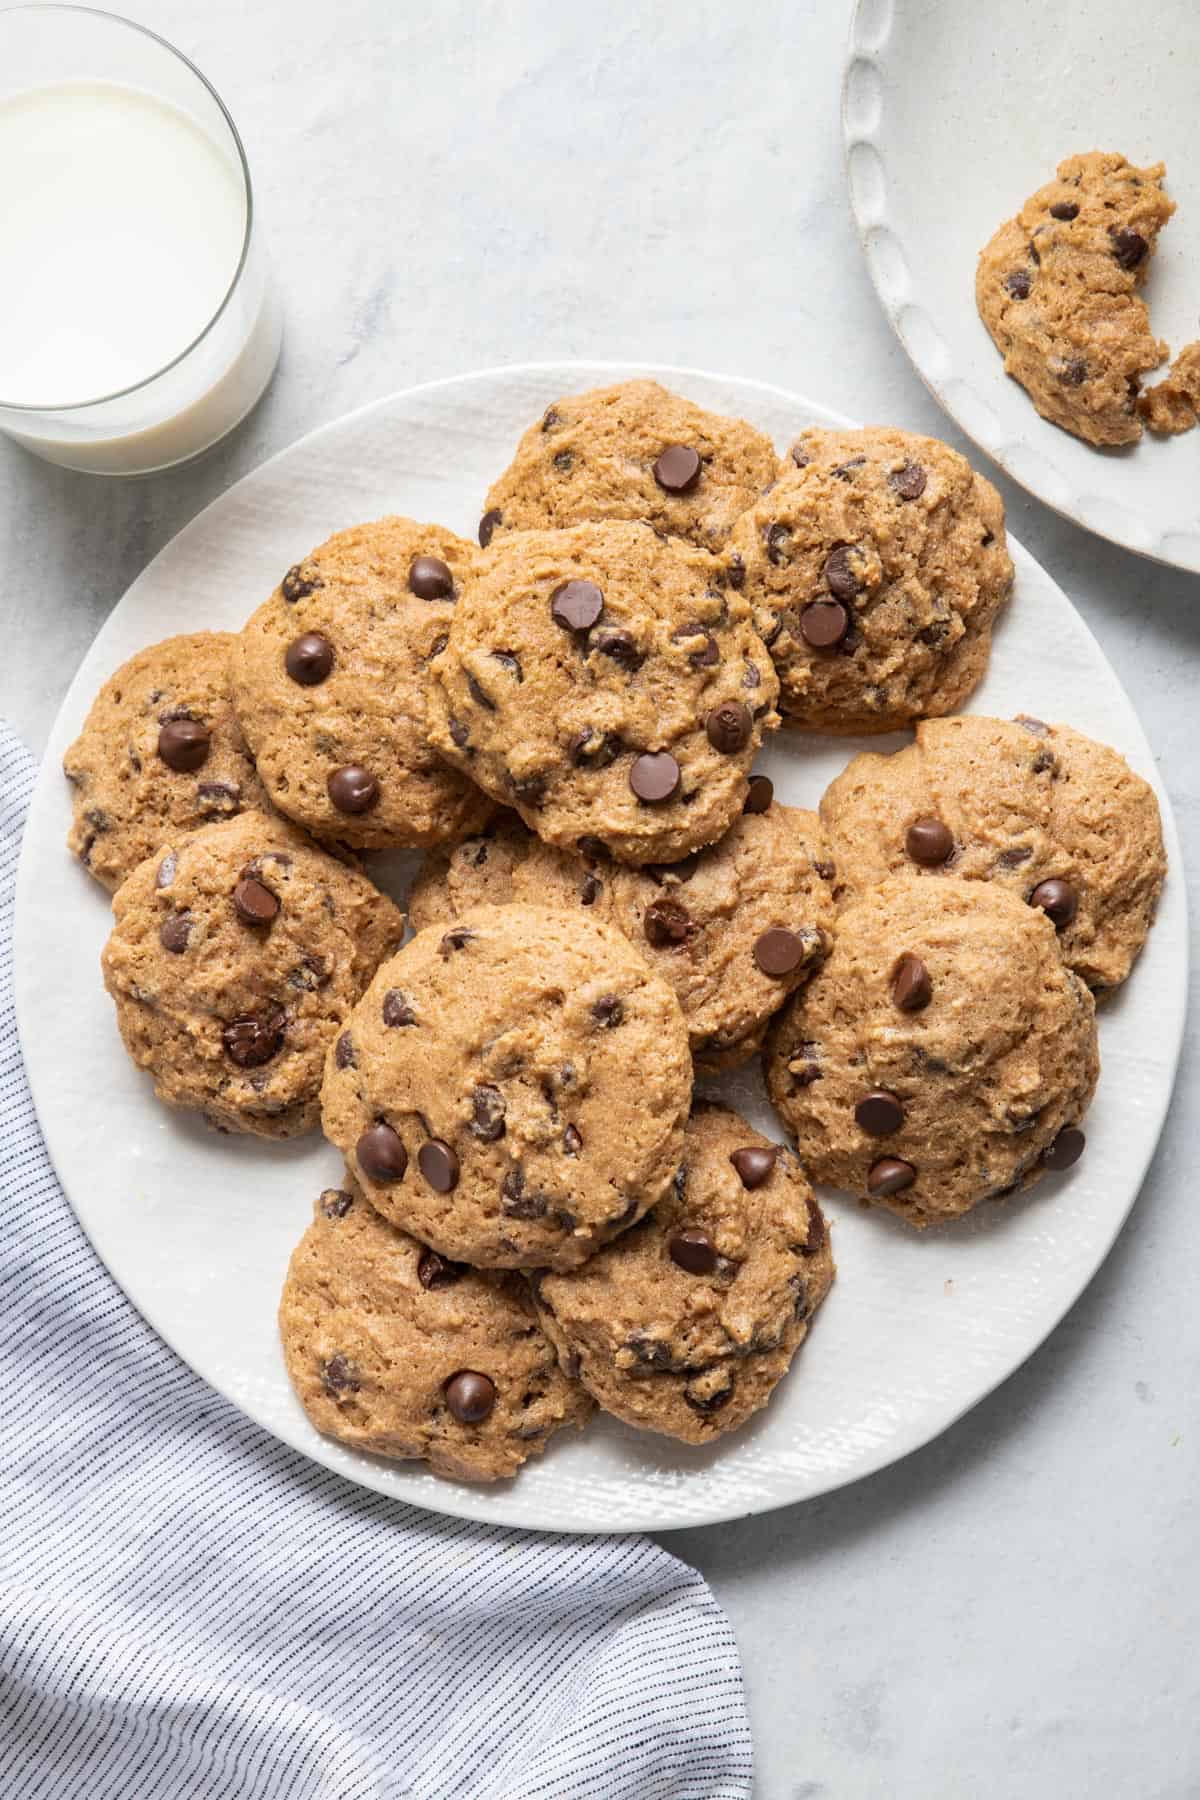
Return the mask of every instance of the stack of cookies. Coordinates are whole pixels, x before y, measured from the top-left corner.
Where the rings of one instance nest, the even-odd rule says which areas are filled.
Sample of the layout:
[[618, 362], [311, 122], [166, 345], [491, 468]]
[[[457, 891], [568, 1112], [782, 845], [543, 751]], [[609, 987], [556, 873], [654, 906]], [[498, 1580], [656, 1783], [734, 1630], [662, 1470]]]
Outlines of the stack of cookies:
[[[557, 400], [529, 430], [484, 504], [477, 548], [442, 528], [395, 517], [342, 531], [295, 564], [238, 636], [201, 633], [143, 651], [107, 683], [65, 765], [76, 794], [71, 848], [115, 897], [103, 970], [127, 1049], [167, 1103], [198, 1108], [218, 1129], [280, 1138], [320, 1126], [347, 1164], [294, 1253], [279, 1316], [295, 1390], [318, 1428], [352, 1445], [462, 1478], [498, 1479], [599, 1406], [635, 1426], [701, 1445], [741, 1424], [770, 1399], [834, 1279], [829, 1233], [811, 1178], [927, 1226], [1073, 1162], [1098, 1070], [1094, 993], [1123, 981], [1149, 927], [1165, 867], [1154, 795], [1113, 752], [1060, 725], [950, 717], [980, 681], [1012, 578], [999, 496], [953, 449], [897, 430], [805, 431], [782, 459], [751, 425], [705, 412], [648, 381]], [[753, 758], [780, 723], [801, 732], [917, 731], [907, 750], [855, 757], [812, 812], [779, 804]], [[769, 1092], [795, 1144], [772, 1143], [726, 1106], [693, 1100], [693, 1081], [762, 1052]], [[426, 851], [404, 915], [370, 880], [371, 852], [399, 846]]]

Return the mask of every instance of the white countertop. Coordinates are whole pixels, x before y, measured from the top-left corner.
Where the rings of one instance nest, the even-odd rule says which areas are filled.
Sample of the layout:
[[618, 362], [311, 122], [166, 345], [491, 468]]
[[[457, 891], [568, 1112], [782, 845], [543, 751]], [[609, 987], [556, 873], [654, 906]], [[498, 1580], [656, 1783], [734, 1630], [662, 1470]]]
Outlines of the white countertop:
[[[499, 363], [568, 356], [676, 362], [773, 380], [856, 417], [957, 437], [915, 376], [877, 308], [847, 210], [841, 163], [837, 92], [849, 6], [812, 0], [579, 7], [551, 0], [399, 6], [392, 1], [146, 0], [136, 15], [192, 56], [221, 90], [245, 137], [287, 310], [284, 357], [273, 390], [240, 435], [200, 465], [146, 482], [111, 483], [52, 470], [0, 442], [0, 711], [39, 749], [65, 687], [103, 617], [147, 560], [214, 495], [299, 434], [377, 396], [422, 380]], [[1200, 1793], [1200, 1571], [1197, 1560], [1200, 1214], [1188, 1148], [1200, 1135], [1193, 1028], [1165, 1137], [1129, 1226], [1096, 1282], [1044, 1348], [994, 1396], [936, 1444], [870, 1481], [805, 1507], [664, 1540], [710, 1577], [739, 1634], [752, 1703], [761, 1800], [1075, 1800], [1172, 1800]], [[1200, 854], [1199, 580], [1138, 560], [1062, 522], [1002, 480], [1013, 530], [1076, 600], [1139, 708], [1193, 858]], [[930, 171], [953, 206], [953, 171]]]

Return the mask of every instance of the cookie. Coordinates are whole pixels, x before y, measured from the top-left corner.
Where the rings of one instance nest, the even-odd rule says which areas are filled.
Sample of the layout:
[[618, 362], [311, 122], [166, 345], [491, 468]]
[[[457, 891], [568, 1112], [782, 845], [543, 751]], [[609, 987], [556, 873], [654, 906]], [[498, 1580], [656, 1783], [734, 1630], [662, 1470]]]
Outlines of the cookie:
[[279, 1326], [289, 1378], [314, 1427], [354, 1449], [392, 1458], [422, 1458], [438, 1475], [489, 1482], [511, 1476], [563, 1426], [583, 1426], [593, 1407], [586, 1393], [559, 1370], [554, 1351], [539, 1327], [527, 1286], [520, 1277], [479, 1272], [446, 1260], [383, 1220], [348, 1174], [343, 1188], [327, 1190], [314, 1205], [314, 1216], [291, 1259], [279, 1309]]
[[561, 1360], [603, 1408], [634, 1426], [701, 1445], [735, 1429], [765, 1405], [790, 1364], [834, 1278], [834, 1266], [826, 1223], [794, 1154], [761, 1136], [735, 1113], [718, 1106], [698, 1106], [688, 1124], [680, 1172], [667, 1197], [644, 1220], [576, 1271], [534, 1277], [540, 1319]]
[[73, 818], [67, 846], [110, 893], [168, 836], [269, 805], [231, 703], [229, 669], [233, 634], [202, 632], [169, 638], [134, 655], [101, 687], [80, 734], [64, 756], [64, 771], [73, 789]]
[[747, 774], [764, 731], [774, 726], [777, 686], [769, 655], [752, 627], [745, 598], [720, 586], [722, 571], [705, 553], [662, 540], [646, 525], [618, 522], [510, 535], [483, 557], [453, 616], [448, 646], [431, 666], [430, 733], [434, 748], [497, 799], [514, 807], [539, 838], [572, 849], [597, 841], [623, 862], [675, 861], [719, 837], [739, 813], [748, 792]]
[[522, 905], [471, 909], [445, 932], [436, 926], [422, 932], [380, 969], [328, 1056], [322, 1099], [324, 1131], [345, 1155], [371, 1202], [386, 1218], [450, 1258], [490, 1267], [573, 1266], [659, 1200], [678, 1165], [692, 1082], [686, 1030], [676, 998], [616, 930], [582, 917]]
[[859, 754], [828, 788], [820, 811], [832, 844], [841, 894], [854, 895], [896, 872], [991, 881], [1047, 912], [1057, 928], [1064, 960], [1098, 993], [1125, 980], [1150, 928], [1167, 869], [1156, 794], [1115, 751], [1067, 727], [1025, 717], [1012, 721], [968, 716], [918, 725], [915, 743], [892, 755]]
[[779, 705], [786, 722], [822, 732], [881, 732], [960, 707], [986, 671], [994, 620], [1012, 588], [1013, 568], [1006, 546], [1003, 504], [996, 490], [955, 451], [937, 440], [879, 426], [859, 430], [806, 430], [783, 461], [777, 485], [740, 520], [730, 539], [730, 573], [751, 607], [754, 624], [769, 646], [780, 681]]
[[509, 815], [486, 835], [429, 858], [411, 893], [410, 916], [415, 928], [449, 923], [471, 905], [514, 901], [579, 911], [616, 925], [677, 995], [687, 1024], [692, 1054], [699, 1065], [713, 1070], [741, 1063], [758, 1049], [767, 1020], [818, 965], [831, 940], [834, 918], [832, 883], [834, 872], [816, 815], [769, 802], [770, 782], [758, 777], [753, 803], [766, 809], [742, 815], [721, 840], [680, 863], [629, 869], [600, 855], [584, 859], [542, 843]]
[[133, 1061], [152, 1075], [157, 1096], [170, 1105], [197, 1108], [219, 1129], [282, 1139], [314, 1128], [319, 1120], [319, 1094], [326, 1052], [380, 961], [398, 947], [404, 915], [360, 873], [322, 851], [288, 822], [257, 811], [190, 833], [173, 833], [119, 888], [113, 900], [114, 928], [101, 957], [105, 984], [114, 999], [121, 1036]]
[[1136, 441], [1143, 432], [1137, 404], [1141, 376], [1163, 362], [1168, 349], [1152, 334], [1147, 310], [1137, 291], [1146, 279], [1158, 235], [1175, 209], [1162, 191], [1164, 164], [1138, 169], [1120, 155], [1092, 151], [1060, 162], [1056, 178], [1027, 199], [1017, 216], [1001, 226], [979, 255], [975, 294], [980, 317], [1003, 356], [1005, 371], [1023, 386], [1041, 416], [1094, 446]]
[[648, 521], [658, 529], [709, 550], [721, 549], [735, 520], [773, 479], [776, 459], [772, 442], [743, 420], [710, 413], [650, 380], [636, 380], [556, 400], [520, 440], [513, 462], [488, 493], [478, 536], [485, 546], [505, 532], [561, 528], [598, 520]]
[[1174, 359], [1166, 376], [1154, 386], [1142, 392], [1138, 400], [1138, 414], [1153, 433], [1169, 435], [1179, 434], [1195, 427], [1200, 416], [1200, 339], [1185, 346]]
[[1080, 1121], [1092, 1097], [1099, 1069], [1094, 1004], [1087, 986], [1060, 958], [1054, 927], [1045, 913], [993, 883], [950, 881], [939, 884], [903, 876], [891, 878], [843, 909], [830, 959], [772, 1025], [763, 1057], [770, 1097], [792, 1133], [803, 1165], [813, 1180], [862, 1196], [921, 1227], [961, 1215], [983, 1200], [1001, 1198], [1036, 1181], [1047, 1168], [1067, 1168], [1084, 1148]]
[[425, 729], [429, 662], [445, 644], [458, 596], [475, 554], [473, 547], [441, 527], [394, 516], [337, 533], [291, 570], [244, 627], [233, 655], [234, 702], [274, 805], [318, 837], [357, 847], [421, 847], [478, 831], [492, 808], [464, 774], [448, 767], [430, 750]]

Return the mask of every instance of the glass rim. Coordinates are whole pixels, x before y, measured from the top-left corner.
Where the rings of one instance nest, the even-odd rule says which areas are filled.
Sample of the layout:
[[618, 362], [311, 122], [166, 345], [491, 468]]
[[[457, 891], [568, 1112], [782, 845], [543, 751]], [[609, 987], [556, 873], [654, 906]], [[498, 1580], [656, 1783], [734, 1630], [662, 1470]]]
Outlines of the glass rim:
[[145, 390], [187, 359], [217, 325], [237, 288], [248, 260], [254, 217], [254, 200], [250, 168], [241, 137], [231, 113], [214, 85], [188, 56], [160, 34], [123, 15], [99, 8], [68, 3], [64, 0], [19, 0], [18, 4], [0, 5], [0, 27], [7, 15], [19, 12], [32, 13], [84, 14], [126, 28], [156, 43], [185, 67], [213, 99], [231, 135], [242, 174], [246, 208], [246, 216], [240, 254], [228, 286], [215, 311], [195, 337], [171, 359], [146, 376], [119, 389], [84, 400], [44, 405], [27, 402], [7, 402], [0, 396], [0, 411], [16, 414], [57, 414], [80, 413]]

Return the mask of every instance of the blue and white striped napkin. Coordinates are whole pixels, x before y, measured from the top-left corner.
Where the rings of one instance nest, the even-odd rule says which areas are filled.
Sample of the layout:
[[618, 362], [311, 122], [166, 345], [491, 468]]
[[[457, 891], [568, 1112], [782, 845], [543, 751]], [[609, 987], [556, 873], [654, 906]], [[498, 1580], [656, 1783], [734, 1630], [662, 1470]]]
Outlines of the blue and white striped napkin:
[[442, 1800], [747, 1800], [751, 1782], [751, 1746], [737, 1650], [728, 1624], [700, 1576], [642, 1538], [554, 1538], [448, 1521], [357, 1488], [275, 1442], [209, 1389], [154, 1336], [93, 1254], [55, 1179], [34, 1115], [17, 1042], [12, 987], [12, 889], [34, 769], [24, 748], [0, 725], [0, 1475], [0, 1795], [40, 1800]]

